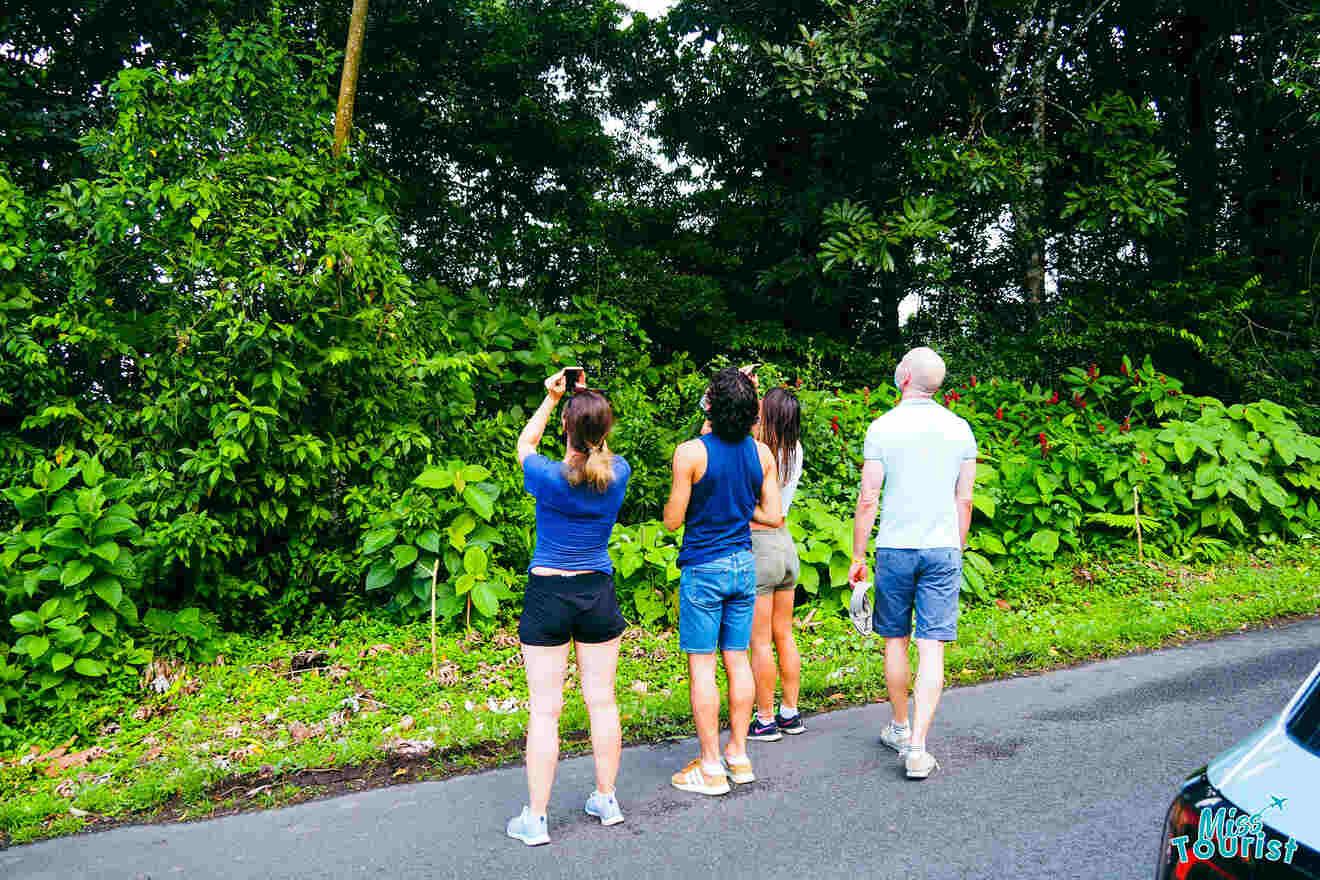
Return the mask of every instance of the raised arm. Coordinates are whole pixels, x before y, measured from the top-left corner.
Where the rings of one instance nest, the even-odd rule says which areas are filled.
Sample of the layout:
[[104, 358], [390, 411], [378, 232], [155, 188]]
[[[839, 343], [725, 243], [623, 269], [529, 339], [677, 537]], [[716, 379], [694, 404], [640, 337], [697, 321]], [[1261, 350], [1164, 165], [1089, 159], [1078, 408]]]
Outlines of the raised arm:
[[976, 459], [967, 459], [961, 464], [958, 478], [955, 489], [955, 498], [958, 512], [960, 540], [959, 549], [966, 549], [969, 529], [972, 512], [972, 503], [976, 474]]
[[867, 557], [867, 547], [875, 522], [884, 480], [884, 468], [882, 462], [877, 459], [864, 460], [855, 512], [853, 534], [853, 550], [848, 582], [855, 584], [866, 579], [868, 574]]
[[759, 503], [754, 510], [752, 519], [757, 523], [774, 528], [782, 526], [784, 521], [776, 463], [773, 455], [766, 444], [757, 441], [758, 453], [763, 473], [763, 478]]
[[677, 446], [673, 458], [671, 491], [663, 512], [663, 522], [668, 531], [675, 531], [684, 524], [691, 494], [694, 459], [694, 451], [690, 441]]
[[[517, 440], [516, 447], [517, 459], [521, 467], [527, 457], [535, 454], [548, 422], [550, 415], [567, 390], [566, 385], [565, 370], [562, 369], [545, 380], [546, 396], [523, 429]], [[581, 373], [577, 388], [585, 388], [585, 373]]]

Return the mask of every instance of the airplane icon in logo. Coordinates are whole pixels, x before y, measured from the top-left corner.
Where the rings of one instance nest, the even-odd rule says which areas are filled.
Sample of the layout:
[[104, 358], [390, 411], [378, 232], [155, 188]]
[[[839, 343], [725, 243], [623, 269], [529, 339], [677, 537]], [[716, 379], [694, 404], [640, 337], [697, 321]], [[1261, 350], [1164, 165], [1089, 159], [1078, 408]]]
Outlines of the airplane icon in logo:
[[1281, 798], [1277, 796], [1270, 796], [1271, 803], [1264, 807], [1251, 817], [1258, 818], [1270, 809], [1276, 808], [1282, 811], [1285, 809], [1285, 804], [1288, 798]]

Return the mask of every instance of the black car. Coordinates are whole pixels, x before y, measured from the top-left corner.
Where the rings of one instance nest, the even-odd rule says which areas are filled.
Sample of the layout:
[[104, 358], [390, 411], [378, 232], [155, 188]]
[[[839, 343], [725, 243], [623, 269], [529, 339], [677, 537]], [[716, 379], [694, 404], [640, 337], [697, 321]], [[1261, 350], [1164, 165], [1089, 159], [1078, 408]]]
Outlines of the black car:
[[1187, 779], [1169, 809], [1164, 825], [1157, 880], [1274, 880], [1278, 878], [1320, 880], [1320, 664], [1276, 718]]

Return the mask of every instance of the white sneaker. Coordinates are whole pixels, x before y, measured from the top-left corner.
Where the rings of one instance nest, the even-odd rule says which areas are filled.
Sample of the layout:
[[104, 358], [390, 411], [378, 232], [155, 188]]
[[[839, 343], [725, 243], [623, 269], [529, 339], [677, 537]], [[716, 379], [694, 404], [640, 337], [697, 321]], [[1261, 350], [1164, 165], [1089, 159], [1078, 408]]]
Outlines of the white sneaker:
[[905, 728], [900, 732], [892, 721], [881, 731], [880, 738], [881, 743], [896, 751], [902, 757], [905, 749], [910, 742], [911, 734], [910, 728]]
[[924, 749], [910, 747], [903, 753], [907, 778], [920, 779], [927, 778], [939, 769], [939, 763], [931, 754]]

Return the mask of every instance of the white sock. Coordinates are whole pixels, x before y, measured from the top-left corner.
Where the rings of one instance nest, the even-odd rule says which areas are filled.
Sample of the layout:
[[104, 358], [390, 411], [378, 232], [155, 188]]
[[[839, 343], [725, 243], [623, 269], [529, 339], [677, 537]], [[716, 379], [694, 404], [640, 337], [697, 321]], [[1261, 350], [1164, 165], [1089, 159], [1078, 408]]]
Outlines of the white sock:
[[712, 764], [702, 761], [701, 766], [704, 773], [711, 776], [725, 775], [725, 771], [724, 766], [718, 762]]
[[594, 796], [602, 798], [613, 799], [615, 795], [612, 793], [607, 795], [607, 794], [602, 793], [599, 789], [595, 789]]
[[891, 721], [891, 725], [892, 729], [896, 732], [907, 732], [909, 729], [908, 724], [904, 723], [901, 724], [895, 721]]
[[780, 709], [780, 715], [787, 720], [789, 720], [795, 717], [799, 714], [799, 710], [795, 707], [791, 707], [786, 705], [781, 704]]
[[768, 715], [761, 713], [758, 709], [757, 717], [760, 722], [764, 724], [769, 724], [775, 721], [773, 714]]

